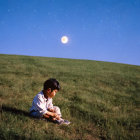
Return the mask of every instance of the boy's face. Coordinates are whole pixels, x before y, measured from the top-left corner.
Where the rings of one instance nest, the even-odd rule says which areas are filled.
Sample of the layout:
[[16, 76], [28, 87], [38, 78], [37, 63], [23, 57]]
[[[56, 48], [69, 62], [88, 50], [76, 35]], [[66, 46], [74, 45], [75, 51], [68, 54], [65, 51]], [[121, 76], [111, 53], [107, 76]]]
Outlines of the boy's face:
[[56, 89], [52, 91], [50, 90], [52, 89], [48, 89], [47, 92], [47, 96], [51, 98], [53, 98], [56, 94], [58, 91], [57, 89]]

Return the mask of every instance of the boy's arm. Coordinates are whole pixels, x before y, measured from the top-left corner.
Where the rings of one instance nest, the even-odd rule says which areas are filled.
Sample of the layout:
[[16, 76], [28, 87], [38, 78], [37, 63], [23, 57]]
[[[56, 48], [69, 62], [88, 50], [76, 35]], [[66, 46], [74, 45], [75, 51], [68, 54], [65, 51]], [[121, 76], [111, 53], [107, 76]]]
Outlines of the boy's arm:
[[53, 112], [48, 111], [47, 113], [43, 115], [44, 118], [48, 119], [57, 120], [55, 119], [60, 120], [61, 119], [59, 115]]
[[43, 115], [43, 117], [48, 118], [52, 117], [55, 118], [58, 116], [57, 114], [53, 112], [47, 111], [47, 113]]

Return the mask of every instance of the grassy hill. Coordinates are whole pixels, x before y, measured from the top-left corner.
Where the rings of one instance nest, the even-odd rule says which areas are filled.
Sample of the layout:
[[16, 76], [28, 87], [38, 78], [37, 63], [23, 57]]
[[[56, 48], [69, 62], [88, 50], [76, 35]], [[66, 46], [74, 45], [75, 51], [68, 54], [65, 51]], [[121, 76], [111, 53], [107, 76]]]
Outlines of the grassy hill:
[[[33, 139], [31, 140], [40, 139], [60, 139], [65, 140], [70, 139], [75, 140], [79, 140], [83, 139], [92, 140], [100, 139], [105, 140], [116, 140], [125, 139], [136, 140], [140, 139], [140, 135], [138, 131], [140, 127], [140, 66], [103, 62], [84, 60], [78, 60], [54, 58], [24, 56], [8, 55], [0, 55], [0, 140], [19, 139]], [[31, 105], [34, 96], [42, 90], [43, 82], [47, 79], [52, 77], [55, 78], [60, 82], [62, 88], [53, 100], [54, 104], [60, 107], [64, 118], [70, 120], [72, 123], [68, 126], [59, 125], [29, 117], [28, 111]]]

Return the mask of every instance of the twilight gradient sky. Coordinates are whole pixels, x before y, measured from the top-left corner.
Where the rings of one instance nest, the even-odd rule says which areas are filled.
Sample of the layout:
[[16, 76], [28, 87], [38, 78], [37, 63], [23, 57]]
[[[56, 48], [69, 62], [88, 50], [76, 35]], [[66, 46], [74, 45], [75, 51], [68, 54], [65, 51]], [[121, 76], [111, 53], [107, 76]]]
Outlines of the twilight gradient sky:
[[[26, 55], [37, 56], [56, 57], [63, 58], [82, 59], [86, 59], [104, 61], [123, 63], [129, 64], [140, 65], [140, 0], [0, 0], [0, 54], [11, 54]], [[63, 35], [67, 35], [69, 38], [69, 44], [62, 44], [60, 39]]]

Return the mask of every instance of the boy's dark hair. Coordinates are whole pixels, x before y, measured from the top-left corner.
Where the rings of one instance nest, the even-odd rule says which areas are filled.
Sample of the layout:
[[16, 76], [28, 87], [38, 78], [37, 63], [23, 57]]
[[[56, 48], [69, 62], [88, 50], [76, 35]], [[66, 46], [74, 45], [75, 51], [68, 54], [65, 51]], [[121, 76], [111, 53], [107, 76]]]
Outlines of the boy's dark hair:
[[54, 89], [60, 90], [60, 86], [58, 81], [56, 79], [52, 78], [49, 79], [44, 82], [44, 88], [42, 89], [46, 90], [50, 88], [51, 88], [51, 91], [56, 90]]

